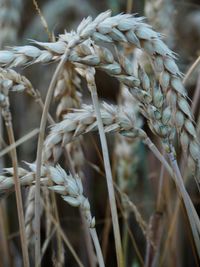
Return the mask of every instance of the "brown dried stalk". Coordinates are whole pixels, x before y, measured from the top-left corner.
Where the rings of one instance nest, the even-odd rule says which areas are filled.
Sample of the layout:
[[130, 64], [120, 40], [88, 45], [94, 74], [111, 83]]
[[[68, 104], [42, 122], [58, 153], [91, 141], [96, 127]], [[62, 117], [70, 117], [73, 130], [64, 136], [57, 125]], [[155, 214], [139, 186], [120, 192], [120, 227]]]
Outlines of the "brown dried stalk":
[[56, 82], [57, 79], [68, 57], [69, 51], [69, 49], [66, 49], [62, 59], [57, 67], [55, 72], [52, 78], [47, 94], [43, 111], [40, 126], [40, 131], [38, 141], [37, 151], [36, 162], [36, 180], [35, 201], [35, 223], [36, 227], [35, 238], [35, 267], [39, 267], [37, 262], [40, 258], [40, 214], [39, 216], [40, 210], [40, 178], [42, 159], [42, 150], [44, 139], [44, 138], [46, 123], [48, 115], [48, 111], [53, 93]]
[[[16, 197], [17, 209], [19, 224], [20, 235], [21, 241], [22, 251], [24, 266], [29, 267], [29, 260], [25, 230], [25, 225], [23, 207], [22, 200], [20, 183], [18, 173], [18, 163], [16, 150], [15, 146], [11, 151], [11, 156], [13, 168], [13, 172], [15, 191]], [[0, 97], [1, 95], [0, 103], [2, 110], [2, 115], [5, 121], [8, 137], [10, 145], [13, 145], [15, 142], [13, 130], [12, 120], [12, 116], [10, 112], [10, 107], [9, 103], [8, 92], [11, 85], [12, 88], [12, 84], [7, 83], [3, 80], [1, 80], [0, 87]]]

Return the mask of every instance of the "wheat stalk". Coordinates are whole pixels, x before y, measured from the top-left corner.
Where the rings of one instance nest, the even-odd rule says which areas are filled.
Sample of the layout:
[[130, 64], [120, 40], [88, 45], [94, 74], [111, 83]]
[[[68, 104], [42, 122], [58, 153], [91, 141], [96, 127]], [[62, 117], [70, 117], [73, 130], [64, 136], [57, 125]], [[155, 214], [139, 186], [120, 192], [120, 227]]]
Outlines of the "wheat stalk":
[[[11, 151], [11, 158], [14, 172], [13, 170], [14, 183], [16, 199], [17, 207], [17, 211], [19, 223], [20, 236], [21, 242], [22, 251], [24, 267], [25, 266], [29, 267], [29, 258], [27, 246], [27, 241], [25, 233], [25, 225], [23, 208], [21, 190], [18, 173], [18, 162], [16, 148], [14, 147]], [[12, 122], [12, 116], [10, 110], [10, 104], [8, 95], [9, 91], [9, 88], [13, 85], [9, 83], [8, 84], [5, 80], [1, 79], [0, 80], [0, 105], [2, 116], [4, 119], [8, 136], [9, 142], [11, 146], [15, 143], [15, 141]]]

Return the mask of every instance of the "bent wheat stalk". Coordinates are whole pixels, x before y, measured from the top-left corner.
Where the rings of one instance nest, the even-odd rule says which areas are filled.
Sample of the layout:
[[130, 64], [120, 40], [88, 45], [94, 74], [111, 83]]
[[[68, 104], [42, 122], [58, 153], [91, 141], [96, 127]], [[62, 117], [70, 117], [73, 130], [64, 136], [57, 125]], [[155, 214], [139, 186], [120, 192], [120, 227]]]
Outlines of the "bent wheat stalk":
[[39, 135], [37, 148], [36, 165], [36, 180], [35, 201], [35, 222], [36, 226], [35, 237], [35, 267], [41, 266], [39, 265], [37, 261], [40, 260], [40, 255], [41, 251], [40, 246], [40, 214], [40, 179], [42, 154], [42, 150], [44, 139], [45, 130], [48, 114], [48, 112], [54, 88], [55, 87], [57, 78], [65, 63], [68, 57], [69, 49], [66, 49], [66, 50], [54, 74], [49, 87], [46, 98], [42, 115], [40, 126], [40, 131]]
[[115, 242], [117, 261], [118, 267], [122, 267], [123, 265], [123, 259], [122, 248], [120, 232], [119, 225], [117, 210], [115, 196], [113, 182], [111, 167], [110, 161], [109, 159], [108, 148], [102, 121], [99, 104], [96, 85], [94, 76], [95, 72], [94, 68], [89, 68], [91, 69], [86, 69], [86, 74], [85, 74], [88, 86], [88, 88], [91, 94], [94, 108], [97, 122], [98, 129], [100, 137], [101, 145], [103, 156], [105, 170], [106, 174], [106, 178], [108, 191], [110, 205], [112, 218], [113, 228], [114, 232]]
[[[11, 151], [11, 156], [13, 168], [13, 173], [15, 190], [17, 207], [18, 218], [19, 222], [19, 226], [21, 242], [23, 261], [25, 267], [29, 267], [29, 259], [27, 245], [27, 241], [25, 231], [25, 225], [23, 208], [21, 190], [18, 173], [18, 163], [16, 149], [14, 146]], [[15, 141], [12, 122], [12, 116], [10, 110], [9, 97], [8, 99], [9, 88], [12, 87], [12, 84], [8, 83], [4, 80], [0, 79], [0, 106], [2, 109], [2, 115], [5, 121], [9, 142], [11, 146], [13, 146], [15, 142]]]

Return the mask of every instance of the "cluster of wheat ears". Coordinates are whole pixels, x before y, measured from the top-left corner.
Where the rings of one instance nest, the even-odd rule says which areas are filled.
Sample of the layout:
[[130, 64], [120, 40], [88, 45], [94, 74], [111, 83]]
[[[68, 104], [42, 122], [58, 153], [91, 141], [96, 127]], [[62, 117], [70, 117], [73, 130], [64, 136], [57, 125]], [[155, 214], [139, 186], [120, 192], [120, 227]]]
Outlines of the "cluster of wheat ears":
[[[0, 177], [0, 194], [2, 198], [9, 192], [15, 190], [24, 266], [29, 266], [28, 243], [33, 238], [35, 243], [35, 266], [39, 266], [41, 257], [40, 222], [41, 210], [43, 209], [50, 213], [50, 219], [59, 223], [55, 199], [55, 193], [60, 194], [65, 202], [80, 209], [86, 230], [91, 236], [95, 250], [94, 260], [96, 257], [100, 267], [105, 266], [101, 248], [95, 228], [95, 219], [91, 213], [89, 200], [85, 197], [82, 183], [84, 159], [83, 152], [81, 148], [81, 136], [92, 131], [98, 131], [100, 138], [105, 170], [115, 243], [115, 248], [118, 267], [124, 267], [117, 207], [107, 143], [105, 133], [119, 133], [129, 139], [138, 139], [147, 145], [164, 167], [175, 183], [179, 197], [183, 201], [190, 225], [197, 253], [200, 259], [200, 221], [192, 202], [187, 192], [177, 163], [174, 142], [177, 138], [184, 154], [188, 158], [187, 163], [198, 185], [200, 161], [200, 147], [197, 137], [192, 112], [187, 100], [187, 93], [182, 82], [183, 76], [175, 63], [176, 55], [162, 42], [162, 35], [154, 31], [143, 19], [127, 14], [111, 15], [111, 11], [107, 11], [100, 14], [94, 19], [88, 17], [82, 20], [76, 31], [69, 32], [59, 35], [56, 42], [41, 42], [32, 40], [30, 45], [12, 47], [7, 50], [0, 51], [0, 101], [1, 113], [5, 123], [10, 144], [10, 153], [12, 160], [12, 168], [6, 168]], [[11, 91], [27, 93], [40, 104], [42, 111], [38, 140], [36, 162], [27, 164], [27, 169], [18, 167], [18, 163], [10, 109], [9, 95]], [[34, 64], [45, 64], [53, 62], [58, 64], [48, 88], [44, 104], [38, 91], [34, 89], [30, 81], [25, 77], [16, 72], [13, 68], [28, 67]], [[118, 80], [122, 86], [122, 90], [130, 91], [123, 95], [124, 101], [118, 106], [103, 102], [99, 104], [95, 79], [95, 72], [97, 68]], [[143, 51], [147, 56], [152, 68], [151, 75], [147, 74], [142, 63], [130, 61], [126, 51], [135, 47]], [[160, 151], [142, 128], [141, 119], [139, 113], [143, 116], [153, 134], [160, 138], [164, 153]], [[92, 105], [82, 104], [82, 96], [80, 90], [82, 78], [86, 81], [92, 100]], [[126, 196], [122, 194], [122, 199], [135, 209], [136, 218], [148, 239], [152, 238], [147, 233], [147, 227], [136, 208]], [[58, 101], [56, 116], [61, 120], [57, 124], [49, 113], [49, 108], [53, 95]], [[21, 186], [30, 187], [28, 199], [28, 204], [24, 217], [21, 190]], [[70, 174], [57, 164], [63, 152], [67, 155], [70, 166]], [[60, 254], [59, 262], [63, 263], [62, 231], [58, 231], [58, 249]], [[72, 247], [67, 243], [79, 266], [83, 266]], [[46, 128], [47, 122], [51, 123], [50, 128]], [[49, 207], [49, 198], [53, 207]]]

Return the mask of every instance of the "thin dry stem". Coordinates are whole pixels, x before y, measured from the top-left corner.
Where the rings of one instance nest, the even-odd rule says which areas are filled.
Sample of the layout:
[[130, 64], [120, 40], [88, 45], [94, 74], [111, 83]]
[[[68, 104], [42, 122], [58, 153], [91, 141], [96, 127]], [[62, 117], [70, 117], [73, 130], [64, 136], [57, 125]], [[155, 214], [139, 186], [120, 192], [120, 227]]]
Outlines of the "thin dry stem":
[[183, 80], [183, 83], [185, 86], [190, 77], [193, 72], [198, 65], [199, 65], [200, 61], [200, 56], [199, 56], [192, 65], [187, 72]]
[[123, 260], [122, 247], [120, 233], [118, 218], [117, 211], [115, 196], [111, 168], [108, 151], [108, 148], [106, 139], [102, 120], [100, 110], [95, 80], [94, 79], [94, 70], [93, 70], [86, 72], [86, 77], [89, 89], [91, 94], [95, 112], [97, 120], [98, 128], [100, 136], [102, 150], [103, 156], [106, 175], [107, 185], [111, 210], [112, 220], [114, 233], [116, 250], [117, 260], [118, 267], [122, 267], [123, 265]]
[[8, 153], [13, 149], [17, 147], [25, 142], [29, 140], [39, 133], [39, 129], [35, 129], [33, 130], [19, 139], [13, 144], [8, 146], [2, 150], [0, 152], [0, 157], [1, 157]]
[[90, 234], [92, 238], [95, 248], [97, 255], [99, 266], [100, 267], [105, 267], [103, 256], [99, 242], [98, 237], [96, 231], [96, 229], [94, 228], [90, 228]]
[[0, 205], [0, 235], [1, 253], [0, 252], [1, 257], [3, 266], [10, 266], [10, 259], [9, 246], [7, 238], [7, 231], [8, 229], [6, 220], [7, 218], [5, 211], [5, 207], [4, 202], [1, 202]]
[[[25, 229], [25, 224], [23, 208], [21, 192], [21, 189], [18, 174], [18, 168], [17, 157], [16, 148], [13, 148], [11, 151], [12, 165], [13, 165], [14, 175], [13, 174], [14, 179], [15, 189], [17, 206], [18, 218], [19, 222], [19, 226], [21, 242], [23, 258], [24, 265], [25, 267], [29, 267], [30, 266], [29, 262], [28, 249], [26, 236]], [[6, 123], [6, 127], [10, 144], [11, 145], [15, 143], [14, 135], [11, 120], [10, 123]]]
[[197, 251], [199, 257], [200, 259], [200, 225], [199, 218], [194, 207], [192, 202], [186, 190], [184, 185], [182, 176], [179, 169], [174, 153], [174, 150], [172, 146], [171, 145], [171, 150], [168, 154], [172, 167], [174, 171], [177, 183], [182, 192], [182, 196], [183, 200], [187, 213], [194, 239]]
[[[51, 213], [50, 215], [50, 219], [55, 226], [63, 240], [66, 245], [76, 261], [79, 267], [84, 267], [83, 263], [82, 263], [73, 247], [72, 246], [66, 235], [60, 226], [57, 221], [52, 215]], [[44, 208], [46, 209], [45, 203], [43, 203]]]
[[69, 49], [67, 48], [52, 78], [47, 94], [41, 120], [40, 127], [40, 131], [38, 141], [37, 151], [36, 164], [36, 180], [35, 201], [35, 222], [36, 226], [35, 241], [35, 266], [38, 267], [37, 262], [38, 259], [40, 259], [40, 215], [39, 217], [40, 209], [40, 178], [42, 159], [42, 151], [44, 139], [44, 137], [48, 112], [51, 100], [53, 95], [53, 91], [55, 87], [56, 81], [67, 59], [69, 53]]
[[200, 100], [200, 72], [199, 72], [197, 80], [197, 82], [195, 90], [192, 101], [192, 111], [195, 116], [195, 113], [197, 109], [199, 100]]

